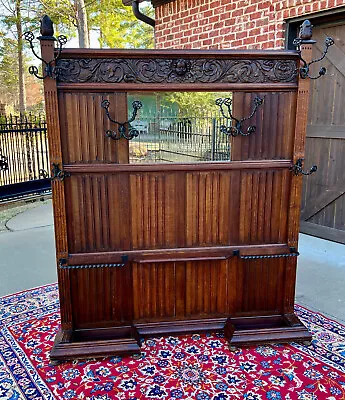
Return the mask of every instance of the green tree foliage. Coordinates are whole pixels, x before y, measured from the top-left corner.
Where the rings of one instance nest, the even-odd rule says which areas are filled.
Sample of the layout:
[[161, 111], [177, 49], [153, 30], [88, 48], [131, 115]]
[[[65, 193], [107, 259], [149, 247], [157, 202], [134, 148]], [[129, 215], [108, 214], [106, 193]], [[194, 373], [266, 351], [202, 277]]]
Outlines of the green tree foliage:
[[[38, 32], [40, 18], [46, 14], [50, 16], [54, 23], [55, 29], [55, 35], [64, 34], [69, 37], [77, 36], [80, 18], [80, 4], [84, 3], [85, 7], [83, 7], [87, 21], [87, 38], [93, 30], [97, 36], [101, 47], [136, 48], [148, 48], [153, 47], [153, 27], [137, 20], [130, 7], [124, 6], [121, 0], [8, 0], [0, 0], [0, 6], [4, 12], [0, 16], [0, 62], [1, 70], [0, 75], [1, 79], [0, 86], [0, 101], [13, 102], [20, 105], [21, 110], [25, 109], [25, 93], [28, 65], [32, 64], [33, 57], [21, 35], [27, 30]], [[146, 14], [153, 17], [153, 8], [146, 3], [142, 3], [141, 10]], [[15, 96], [21, 99], [21, 102], [14, 100]], [[23, 54], [20, 62], [19, 54]], [[37, 65], [37, 59], [33, 62]]]
[[[122, 0], [98, 0], [90, 9], [89, 17], [90, 25], [93, 29], [99, 29], [100, 34], [99, 41], [101, 47], [120, 48], [154, 48], [154, 31], [152, 27], [138, 20], [133, 14], [132, 8], [123, 6]], [[140, 9], [144, 14], [154, 18], [154, 13], [153, 8], [149, 5], [145, 5]]]
[[90, 7], [88, 2], [83, 0], [40, 0], [39, 12], [42, 14], [47, 14], [57, 26], [59, 33], [63, 33], [69, 37], [74, 37], [78, 33], [79, 43], [79, 47], [89, 47], [88, 11]]
[[1, 35], [0, 42], [0, 90], [1, 100], [10, 103], [16, 102], [18, 97], [18, 71], [16, 67], [17, 65], [17, 44], [15, 40]]
[[[131, 7], [127, 7], [123, 5], [122, 0], [84, 0], [89, 33], [94, 30], [99, 37], [100, 47], [121, 48], [152, 48], [154, 44], [153, 37], [154, 33], [153, 28], [142, 22], [137, 20], [132, 11]], [[77, 13], [78, 7], [76, 0], [40, 0], [44, 12], [50, 16], [55, 24], [58, 24], [60, 32], [70, 36], [75, 35], [78, 25], [78, 17]], [[153, 18], [154, 13], [153, 8], [148, 5], [144, 5], [140, 10]]]
[[[25, 83], [25, 62], [23, 37], [23, 32], [30, 27], [32, 20], [32, 16], [31, 3], [36, 0], [0, 0], [0, 4], [2, 7], [3, 12], [0, 17], [0, 34], [5, 38], [14, 40], [16, 49], [17, 56], [15, 62], [13, 62], [12, 67], [17, 73], [18, 85], [19, 107], [19, 112], [25, 112], [26, 108]], [[13, 46], [14, 42], [4, 40], [0, 51], [4, 54], [6, 47], [11, 43]]]
[[165, 95], [162, 100], [162, 107], [170, 108], [172, 104], [177, 104], [179, 111], [180, 116], [184, 116], [207, 115], [215, 114], [215, 115], [219, 113], [219, 107], [215, 105], [215, 100], [220, 97], [228, 97], [229, 93], [201, 92], [170, 92]]
[[55, 25], [55, 34], [64, 34], [70, 37], [75, 37], [77, 34], [77, 24], [76, 9], [74, 3], [68, 0], [39, 0], [38, 6], [36, 10], [37, 15], [36, 24], [37, 29], [38, 22], [38, 18], [46, 14], [51, 18]]

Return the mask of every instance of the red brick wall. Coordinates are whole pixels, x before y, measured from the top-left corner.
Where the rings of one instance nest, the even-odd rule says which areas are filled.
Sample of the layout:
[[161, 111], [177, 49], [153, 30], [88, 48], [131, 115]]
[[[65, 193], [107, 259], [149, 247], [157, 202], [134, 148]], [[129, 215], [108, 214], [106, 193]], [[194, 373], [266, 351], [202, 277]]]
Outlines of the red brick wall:
[[252, 48], [263, 49], [284, 47], [284, 20], [290, 18], [306, 15], [323, 10], [345, 5], [345, 0], [216, 0], [176, 0], [176, 1], [157, 7], [156, 12], [155, 42], [157, 48]]

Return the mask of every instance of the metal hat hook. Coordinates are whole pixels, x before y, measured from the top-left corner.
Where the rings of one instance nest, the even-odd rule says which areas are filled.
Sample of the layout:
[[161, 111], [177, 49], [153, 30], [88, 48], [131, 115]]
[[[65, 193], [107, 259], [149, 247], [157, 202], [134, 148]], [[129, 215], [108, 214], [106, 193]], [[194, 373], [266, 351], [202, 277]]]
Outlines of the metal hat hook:
[[59, 45], [55, 57], [49, 61], [45, 60], [37, 54], [34, 47], [33, 42], [35, 38], [33, 33], [30, 31], [25, 32], [23, 36], [26, 41], [28, 41], [32, 52], [37, 59], [38, 59], [45, 65], [43, 69], [43, 75], [39, 75], [39, 69], [35, 66], [29, 66], [29, 73], [39, 79], [44, 79], [48, 77], [56, 79], [58, 75], [58, 69], [55, 65], [56, 60], [60, 57], [63, 46], [67, 43], [67, 38], [63, 35], [59, 35], [56, 39], [53, 35], [54, 33], [53, 24], [49, 16], [45, 15], [41, 20], [41, 25], [40, 30], [41, 36], [38, 37], [39, 40], [50, 40], [57, 41]]
[[322, 54], [320, 58], [315, 59], [310, 62], [305, 61], [302, 56], [301, 47], [302, 44], [308, 44], [306, 43], [313, 44], [317, 42], [312, 39], [312, 30], [313, 26], [309, 20], [305, 20], [300, 27], [299, 38], [294, 39], [293, 43], [296, 47], [296, 48], [299, 53], [300, 59], [303, 64], [301, 68], [300, 66], [299, 72], [302, 79], [310, 78], [315, 80], [326, 74], [326, 67], [321, 67], [318, 75], [314, 76], [310, 75], [310, 66], [315, 63], [322, 61], [325, 58], [329, 48], [335, 43], [333, 38], [329, 37], [326, 38], [324, 44], [324, 49]]

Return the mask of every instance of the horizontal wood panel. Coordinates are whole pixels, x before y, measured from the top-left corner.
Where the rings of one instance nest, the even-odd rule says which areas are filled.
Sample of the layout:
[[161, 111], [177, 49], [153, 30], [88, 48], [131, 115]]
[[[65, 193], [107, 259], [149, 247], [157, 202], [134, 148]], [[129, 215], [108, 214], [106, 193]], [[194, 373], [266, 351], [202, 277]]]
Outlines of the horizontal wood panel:
[[82, 175], [74, 174], [65, 181], [66, 198], [70, 205], [67, 211], [69, 253], [145, 249], [163, 249], [183, 247], [241, 245], [252, 244], [287, 243], [287, 216], [285, 211], [288, 206], [290, 181], [293, 175], [286, 169], [273, 171], [194, 171], [190, 172], [180, 171], [167, 173], [103, 174]]
[[[247, 91], [258, 92], [263, 90], [275, 92], [277, 91], [284, 92], [296, 92], [298, 87], [296, 83], [279, 83], [281, 82], [269, 85], [265, 83], [258, 84], [254, 83], [212, 83], [193, 85], [194, 84], [172, 83], [168, 84], [156, 83], [157, 84], [148, 83], [144, 85], [140, 85], [140, 92], [160, 92], [175, 91], [184, 92], [189, 91], [193, 92], [226, 91]], [[112, 83], [59, 83], [58, 88], [60, 93], [78, 90], [79, 93], [87, 92], [96, 93], [127, 91], [125, 92], [138, 92], [138, 84]]]
[[180, 49], [150, 49], [150, 51], [139, 49], [102, 49], [101, 53], [98, 49], [87, 49], [77, 48], [73, 49], [69, 48], [64, 48], [62, 51], [61, 58], [124, 58], [135, 58], [139, 57], [148, 59], [153, 58], [164, 57], [168, 58], [172, 56], [177, 57], [196, 58], [200, 57], [211, 58], [247, 58], [254, 59], [258, 58], [267, 59], [280, 57], [278, 58], [299, 59], [299, 53], [294, 50], [241, 50], [212, 50], [188, 49], [188, 52]]
[[68, 264], [72, 265], [112, 263], [122, 263], [122, 256], [127, 256], [129, 262], [144, 263], [159, 263], [175, 261], [188, 261], [193, 258], [208, 260], [215, 258], [229, 258], [235, 256], [233, 252], [239, 250], [241, 255], [268, 255], [290, 253], [290, 248], [285, 244], [267, 244], [265, 245], [230, 246], [186, 248], [173, 248], [162, 250], [158, 249], [152, 250], [135, 250], [112, 252], [82, 253], [69, 254], [68, 260]]
[[330, 126], [328, 125], [308, 125], [307, 130], [307, 138], [315, 138], [336, 139], [345, 139], [345, 125]]
[[[88, 270], [73, 270], [71, 282], [75, 284], [72, 296], [73, 305], [80, 308], [78, 314], [73, 317], [77, 328], [107, 327], [125, 323], [130, 315], [135, 323], [175, 320], [194, 319], [252, 315], [273, 315], [281, 312], [284, 291], [283, 284], [286, 260], [282, 259], [246, 261], [236, 258], [224, 261], [196, 262], [153, 263], [143, 265], [134, 263], [125, 270], [102, 269]], [[132, 292], [132, 299], [128, 299], [124, 290]]]
[[71, 173], [100, 173], [123, 172], [142, 172], [181, 171], [202, 171], [223, 170], [272, 169], [290, 168], [293, 164], [290, 160], [249, 160], [245, 161], [215, 162], [183, 163], [145, 164], [91, 164], [93, 165], [83, 164], [65, 165], [64, 170]]
[[309, 234], [310, 235], [329, 240], [340, 243], [345, 244], [345, 231], [343, 230], [332, 228], [309, 222], [301, 221], [300, 228], [301, 233]]
[[200, 90], [204, 88], [210, 90], [217, 88], [229, 89], [233, 88], [250, 90], [260, 86], [265, 88], [278, 87], [296, 89], [297, 83], [297, 61], [296, 52], [257, 52], [256, 54], [245, 51], [223, 51], [207, 52], [197, 51], [185, 53], [177, 51], [165, 51], [159, 50], [153, 53], [120, 51], [114, 50], [98, 53], [92, 50], [86, 51], [71, 50], [64, 51], [57, 61], [59, 72], [57, 82], [59, 87], [65, 85], [77, 89], [88, 89], [115, 90], [138, 90], [138, 83], [143, 90], [148, 87], [152, 90]]

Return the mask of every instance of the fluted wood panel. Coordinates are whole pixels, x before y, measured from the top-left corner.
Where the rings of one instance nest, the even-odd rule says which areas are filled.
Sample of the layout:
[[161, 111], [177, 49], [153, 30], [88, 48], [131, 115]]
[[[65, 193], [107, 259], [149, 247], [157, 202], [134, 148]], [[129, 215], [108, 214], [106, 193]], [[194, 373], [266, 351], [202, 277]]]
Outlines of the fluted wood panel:
[[229, 314], [233, 305], [229, 303], [228, 293], [231, 288], [235, 286], [230, 280], [231, 274], [229, 261], [215, 261], [205, 262], [200, 261], [196, 262], [189, 262], [137, 264], [133, 263], [133, 297], [134, 319], [138, 321], [149, 320], [163, 320], [167, 318], [182, 319], [193, 317], [197, 319], [212, 315], [217, 316]]
[[234, 115], [239, 119], [249, 116], [253, 109], [253, 102], [255, 97], [259, 97], [264, 100], [263, 104], [258, 108], [254, 116], [249, 120], [242, 123], [245, 131], [249, 125], [256, 125], [256, 131], [249, 136], [239, 136], [232, 138], [231, 147], [231, 159], [241, 161], [259, 159], [292, 159], [293, 151], [293, 143], [295, 123], [295, 117], [297, 96], [295, 92], [252, 93], [244, 92], [236, 92], [233, 94], [234, 110]]
[[236, 287], [235, 310], [236, 316], [255, 315], [263, 315], [266, 313], [281, 313], [283, 308], [285, 269], [287, 263], [286, 259], [261, 259], [257, 260], [238, 260], [236, 267], [236, 280], [233, 285]]
[[119, 250], [126, 250], [130, 248], [130, 216], [128, 176], [118, 174], [109, 176], [99, 174], [91, 176], [77, 175], [65, 180], [65, 189], [70, 205], [67, 209], [67, 220], [68, 240], [71, 253], [79, 252]]
[[177, 305], [179, 301], [184, 300], [183, 294], [179, 297], [176, 292], [178, 285], [184, 282], [177, 282], [177, 275], [178, 263], [163, 263], [141, 264], [133, 263], [133, 315], [135, 320], [141, 320], [150, 319], [157, 320], [166, 318], [175, 317], [177, 313]]
[[71, 253], [86, 252], [204, 246], [274, 243], [287, 243], [287, 219], [286, 210], [289, 200], [289, 187], [292, 173], [286, 170], [252, 171], [179, 172], [162, 173], [152, 172], [130, 174], [126, 173], [81, 175], [76, 173], [66, 180], [65, 189], [70, 205], [67, 210], [69, 249]]
[[241, 173], [240, 198], [239, 218], [240, 222], [239, 229], [239, 243], [242, 244], [248, 243], [252, 244], [267, 243], [283, 243], [287, 241], [287, 215], [286, 210], [289, 203], [289, 190], [291, 178], [291, 172], [286, 171], [274, 171]]
[[130, 176], [131, 202], [131, 211], [132, 243], [133, 249], [152, 248], [160, 248], [179, 247], [185, 245], [184, 232], [184, 225], [186, 212], [184, 199], [186, 191], [185, 178], [185, 172], [179, 173], [174, 172], [170, 173], [150, 173], [134, 174]]
[[[218, 244], [228, 244], [231, 239], [231, 233], [235, 230], [227, 223], [230, 221], [233, 207], [237, 208], [238, 192], [231, 193], [231, 181], [236, 179], [240, 172], [220, 172], [187, 173], [187, 183], [186, 206], [188, 211], [186, 220], [187, 246]], [[233, 228], [238, 225], [238, 221], [233, 221]]]
[[284, 283], [286, 264], [292, 260], [280, 259], [242, 260], [234, 257], [224, 261], [206, 261], [166, 263], [129, 264], [120, 269], [111, 268], [75, 270], [71, 272], [71, 282], [74, 288], [72, 295], [73, 309], [80, 310], [73, 316], [76, 327], [85, 328], [115, 326], [131, 319], [137, 322], [193, 318], [197, 319], [205, 317], [262, 315], [282, 312], [284, 299]]
[[132, 301], [131, 296], [128, 296], [128, 291], [131, 291], [131, 277], [130, 264], [124, 269], [118, 268], [90, 269], [79, 269], [70, 271], [71, 275], [71, 283], [74, 289], [71, 294], [72, 298], [73, 320], [76, 328], [106, 327], [120, 325], [132, 319]]
[[231, 282], [229, 282], [229, 275], [230, 261], [203, 261], [201, 262], [192, 262], [186, 263], [186, 316], [202, 317], [208, 315], [223, 315], [231, 312], [228, 297], [228, 292], [231, 288]]
[[59, 109], [61, 124], [61, 140], [63, 159], [64, 164], [83, 163], [109, 163], [128, 162], [128, 142], [125, 140], [115, 141], [105, 136], [106, 129], [117, 129], [117, 125], [110, 122], [105, 115], [105, 112], [101, 105], [102, 100], [107, 99], [110, 101], [110, 114], [113, 119], [121, 122], [127, 120], [127, 97], [125, 93], [82, 93], [81, 92], [59, 92]]

